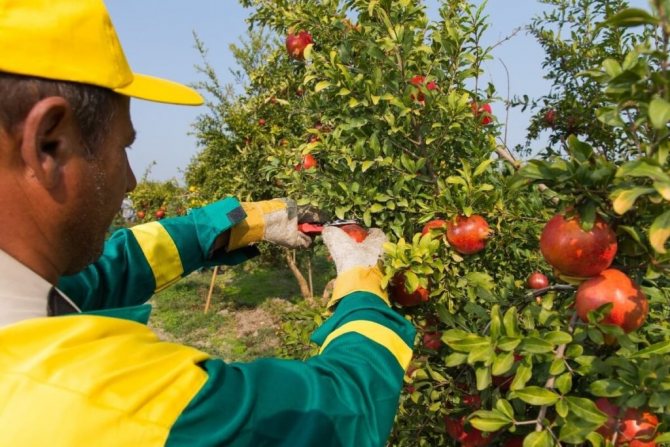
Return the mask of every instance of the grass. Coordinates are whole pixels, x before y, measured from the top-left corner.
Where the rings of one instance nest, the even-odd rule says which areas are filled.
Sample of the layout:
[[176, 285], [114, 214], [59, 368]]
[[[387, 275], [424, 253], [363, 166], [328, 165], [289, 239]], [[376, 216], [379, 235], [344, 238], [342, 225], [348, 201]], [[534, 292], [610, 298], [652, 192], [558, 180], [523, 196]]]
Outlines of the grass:
[[[279, 347], [278, 329], [283, 316], [294, 309], [296, 303], [302, 300], [296, 281], [288, 268], [265, 266], [253, 260], [239, 266], [222, 268], [220, 274], [216, 276], [211, 305], [208, 313], [203, 313], [213, 270], [193, 273], [173, 286], [152, 297], [154, 308], [150, 324], [164, 339], [190, 345], [227, 361], [246, 361], [260, 357], [275, 356]], [[318, 297], [326, 283], [335, 273], [334, 269], [324, 256], [315, 256], [314, 261], [314, 281], [315, 293]]]

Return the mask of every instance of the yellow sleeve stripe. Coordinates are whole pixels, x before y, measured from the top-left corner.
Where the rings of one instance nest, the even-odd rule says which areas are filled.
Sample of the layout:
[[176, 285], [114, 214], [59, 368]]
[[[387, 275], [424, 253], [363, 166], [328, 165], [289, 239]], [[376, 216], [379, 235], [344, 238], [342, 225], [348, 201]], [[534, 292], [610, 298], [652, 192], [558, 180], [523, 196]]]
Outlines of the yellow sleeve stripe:
[[170, 285], [180, 279], [184, 271], [178, 249], [173, 240], [165, 228], [157, 221], [132, 227], [131, 231], [135, 237], [154, 275], [156, 286], [156, 292]]
[[412, 358], [412, 349], [404, 342], [400, 336], [390, 329], [380, 324], [374, 322], [361, 320], [349, 322], [345, 324], [334, 331], [326, 338], [320, 350], [321, 354], [329, 344], [331, 342], [339, 336], [349, 333], [357, 333], [385, 347], [396, 359], [403, 370], [406, 370]]
[[338, 275], [334, 286], [332, 298], [328, 304], [328, 308], [330, 308], [345, 296], [353, 292], [368, 292], [377, 295], [390, 306], [387, 293], [381, 287], [382, 273], [378, 267], [355, 267]]

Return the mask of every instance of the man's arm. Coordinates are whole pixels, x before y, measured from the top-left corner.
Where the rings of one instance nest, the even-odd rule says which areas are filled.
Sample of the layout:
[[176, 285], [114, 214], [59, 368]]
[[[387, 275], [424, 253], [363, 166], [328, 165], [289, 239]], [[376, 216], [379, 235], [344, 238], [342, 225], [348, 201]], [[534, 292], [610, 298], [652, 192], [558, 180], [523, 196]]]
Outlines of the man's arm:
[[172, 427], [166, 446], [176, 447], [192, 445], [219, 445], [242, 446], [257, 445], [326, 446], [383, 446], [390, 433], [396, 411], [404, 373], [411, 359], [415, 331], [412, 325], [391, 309], [380, 286], [381, 274], [377, 268], [359, 268], [338, 277], [334, 299], [342, 298], [335, 312], [311, 337], [321, 346], [320, 354], [304, 362], [290, 360], [266, 359], [244, 364], [227, 364], [220, 360], [208, 360], [201, 365], [208, 375], [208, 379]]
[[188, 215], [140, 225], [115, 232], [106, 242], [102, 256], [94, 263], [78, 274], [61, 278], [57, 286], [84, 311], [131, 306], [145, 303], [152, 295], [199, 268], [223, 264], [234, 265], [258, 254], [254, 247], [245, 247], [229, 252], [223, 249], [227, 244], [229, 229], [244, 220], [246, 215], [240, 203], [234, 198], [229, 198], [195, 210]]

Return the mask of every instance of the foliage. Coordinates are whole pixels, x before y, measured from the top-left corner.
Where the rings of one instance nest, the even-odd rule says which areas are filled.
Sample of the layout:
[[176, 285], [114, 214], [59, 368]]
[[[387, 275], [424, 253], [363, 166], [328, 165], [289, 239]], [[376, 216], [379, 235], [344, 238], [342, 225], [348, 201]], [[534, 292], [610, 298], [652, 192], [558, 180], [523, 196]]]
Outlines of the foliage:
[[[401, 272], [409, 293], [421, 285], [430, 291], [430, 302], [400, 310], [418, 329], [415, 353], [389, 444], [401, 446], [456, 445], [448, 425], [466, 415], [468, 428], [493, 433], [487, 441], [501, 444], [517, 436], [525, 437], [524, 445], [604, 444], [596, 430], [605, 419], [593, 402], [597, 396], [610, 396], [623, 407], [646, 407], [661, 415], [667, 412], [670, 289], [667, 278], [668, 198], [668, 39], [667, 0], [657, 0], [654, 13], [624, 9], [623, 0], [546, 0], [556, 8], [545, 19], [556, 27], [541, 32], [539, 20], [533, 26], [548, 50], [546, 67], [555, 86], [544, 103], [590, 126], [571, 124], [559, 113], [551, 148], [544, 160], [529, 161], [520, 168], [494, 156], [500, 125], [478, 110], [496, 94], [491, 86], [480, 87], [481, 64], [490, 54], [479, 42], [487, 26], [483, 10], [464, 0], [443, 1], [435, 21], [428, 20], [421, 0], [303, 0], [275, 2], [240, 0], [253, 9], [250, 25], [280, 36], [304, 30], [314, 36], [303, 60], [291, 60], [279, 41], [268, 40], [265, 56], [242, 63], [247, 79], [244, 94], [226, 100], [217, 85], [210, 84], [216, 99], [198, 127], [205, 149], [192, 166], [192, 180], [213, 195], [233, 190], [257, 199], [267, 194], [289, 195], [341, 218], [357, 218], [367, 226], [383, 227], [391, 241], [386, 245], [385, 283]], [[597, 323], [607, 308], [595, 311], [588, 322], [577, 321], [572, 308], [577, 280], [552, 274], [538, 251], [538, 238], [543, 225], [558, 209], [580, 214], [585, 230], [599, 214], [615, 226], [621, 249], [615, 262], [639, 283], [652, 304], [647, 324], [632, 334]], [[440, 228], [421, 236], [421, 226], [432, 219], [477, 214], [484, 216], [493, 230], [485, 250], [475, 255], [460, 255], [449, 243]], [[307, 307], [290, 316], [283, 354], [304, 357], [306, 335], [321, 320], [320, 310]], [[523, 289], [526, 277], [536, 269], [551, 275], [553, 286], [532, 293]], [[319, 161], [316, 169], [295, 168], [308, 153]], [[421, 340], [436, 332], [444, 345], [436, 349]], [[559, 30], [568, 26], [571, 40], [562, 41]], [[628, 31], [632, 25], [642, 26], [645, 32]]]
[[528, 29], [545, 51], [543, 66], [546, 78], [551, 82], [551, 89], [546, 95], [531, 101], [528, 97], [516, 98], [514, 105], [530, 106], [535, 112], [528, 130], [528, 144], [525, 149], [529, 151], [531, 142], [538, 139], [541, 133], [547, 129], [549, 145], [544, 151], [549, 154], [563, 152], [568, 135], [579, 135], [599, 152], [609, 151], [608, 156], [625, 156], [629, 154], [625, 136], [619, 130], [596, 120], [595, 111], [603, 105], [600, 86], [590, 78], [580, 76], [581, 72], [601, 64], [605, 59], [621, 60], [628, 50], [643, 40], [646, 33], [637, 33], [625, 28], [596, 26], [627, 7], [626, 0], [591, 0], [585, 1], [563, 0], [540, 0], [545, 4], [553, 6], [550, 10], [534, 18]]
[[150, 169], [149, 167], [136, 187], [126, 198], [130, 200], [129, 207], [124, 216], [123, 210], [116, 216], [112, 225], [112, 229], [125, 227], [136, 224], [159, 220], [165, 217], [171, 217], [185, 215], [189, 209], [203, 205], [204, 203], [196, 187], [186, 188], [182, 186], [174, 179], [163, 181], [148, 180]]

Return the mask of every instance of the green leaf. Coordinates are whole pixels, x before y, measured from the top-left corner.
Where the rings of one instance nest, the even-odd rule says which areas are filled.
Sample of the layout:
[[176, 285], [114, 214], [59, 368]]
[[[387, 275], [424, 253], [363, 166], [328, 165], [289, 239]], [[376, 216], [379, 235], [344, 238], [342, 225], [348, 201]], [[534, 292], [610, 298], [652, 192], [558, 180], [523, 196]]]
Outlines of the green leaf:
[[560, 396], [551, 390], [537, 386], [529, 386], [512, 392], [510, 397], [519, 399], [531, 405], [541, 406], [546, 405], [554, 405], [559, 400]]
[[477, 390], [481, 391], [487, 389], [491, 384], [491, 372], [489, 367], [480, 367], [475, 369], [476, 382]]
[[553, 345], [557, 345], [568, 344], [572, 342], [572, 337], [569, 333], [561, 331], [551, 331], [543, 334], [543, 339]]
[[314, 92], [317, 93], [329, 87], [332, 84], [328, 81], [321, 81], [317, 83], [314, 88]]
[[493, 159], [489, 159], [485, 160], [477, 166], [473, 174], [473, 177], [477, 177], [485, 172], [488, 168], [494, 161]]
[[556, 411], [559, 416], [564, 418], [568, 416], [569, 411], [569, 407], [565, 399], [561, 399], [556, 403], [555, 407]]
[[654, 188], [638, 187], [630, 189], [619, 189], [612, 192], [611, 197], [614, 211], [619, 215], [623, 215], [633, 207], [637, 199], [642, 195], [649, 194], [654, 192]]
[[564, 359], [560, 358], [555, 358], [551, 363], [549, 370], [549, 374], [556, 376], [564, 372], [566, 368], [566, 367]]
[[559, 392], [563, 394], [567, 394], [572, 388], [572, 375], [569, 371], [557, 377], [555, 384], [556, 388]]
[[499, 305], [493, 305], [490, 313], [491, 317], [490, 322], [490, 330], [489, 332], [492, 339], [496, 339], [500, 336], [501, 332], [502, 322]]
[[614, 127], [623, 127], [625, 123], [623, 121], [620, 116], [619, 111], [617, 107], [603, 107], [596, 110], [596, 116], [598, 120], [607, 125]]
[[602, 66], [606, 73], [612, 78], [617, 76], [622, 73], [622, 68], [620, 64], [614, 59], [609, 58], [603, 61]]
[[339, 219], [343, 219], [345, 218], [345, 214], [349, 209], [349, 207], [336, 207], [335, 212], [337, 218]]
[[414, 272], [408, 270], [403, 274], [405, 275], [406, 289], [412, 291], [417, 289], [419, 285], [419, 280], [417, 276]]
[[460, 184], [464, 186], [467, 186], [466, 180], [461, 177], [457, 176], [450, 176], [448, 177], [447, 178], [447, 183], [452, 184]]
[[603, 380], [598, 380], [590, 384], [589, 389], [591, 393], [595, 396], [602, 397], [617, 397], [623, 395], [624, 393], [629, 387], [622, 382], [618, 380], [614, 379], [601, 379]]
[[311, 44], [307, 44], [309, 45], [306, 45], [303, 51], [303, 56], [305, 60], [311, 60], [312, 56], [313, 46], [315, 45]]
[[647, 400], [647, 395], [644, 393], [637, 393], [639, 394], [634, 394], [629, 398], [627, 400], [625, 404], [625, 406], [636, 408], [638, 408], [646, 404]]
[[667, 249], [665, 247], [666, 242], [670, 236], [670, 209], [656, 218], [652, 224], [649, 231], [649, 238], [650, 244], [656, 252], [663, 254], [667, 253]]
[[627, 176], [638, 177], [646, 177], [658, 182], [670, 182], [670, 175], [664, 172], [660, 165], [649, 159], [644, 158], [626, 163], [619, 168], [616, 174], [616, 177], [623, 177]]
[[535, 353], [539, 354], [553, 352], [553, 345], [549, 342], [543, 339], [536, 337], [528, 337], [523, 339], [519, 346], [519, 350], [530, 353]]
[[670, 441], [670, 432], [664, 432], [666, 433], [661, 433], [656, 436], [655, 441], [658, 445], [660, 445], [664, 443], [669, 443]]
[[516, 337], [519, 335], [518, 324], [518, 316], [516, 307], [512, 307], [506, 311], [503, 317], [503, 324], [505, 332], [508, 337]]
[[574, 444], [582, 444], [585, 440], [587, 435], [597, 428], [599, 426], [594, 426], [587, 421], [570, 417], [569, 413], [567, 423], [561, 427], [559, 434], [559, 439], [565, 443]]
[[566, 397], [571, 413], [578, 418], [585, 419], [591, 422], [595, 425], [599, 426], [607, 421], [607, 417], [598, 409], [593, 401], [589, 399], [578, 397], [569, 396]]
[[525, 361], [518, 366], [516, 373], [512, 382], [510, 385], [510, 390], [516, 390], [524, 388], [526, 384], [532, 376], [532, 365], [527, 365]]
[[488, 345], [481, 346], [471, 350], [468, 356], [468, 364], [474, 364], [478, 362], [485, 362], [486, 366], [490, 364], [493, 357], [494, 357], [494, 353], [493, 349], [490, 344], [486, 344]]
[[585, 204], [578, 206], [578, 210], [580, 218], [580, 227], [585, 231], [591, 231], [595, 223], [596, 213], [596, 206], [594, 202], [588, 200]]
[[593, 432], [588, 435], [587, 434], [586, 440], [590, 442], [591, 443], [591, 447], [599, 447], [603, 446], [604, 442], [604, 440], [603, 436], [596, 432]]
[[523, 442], [523, 447], [554, 447], [555, 443], [550, 433], [546, 429], [538, 432], [532, 432], [526, 436]]
[[664, 99], [660, 98], [654, 98], [649, 105], [649, 116], [651, 123], [653, 127], [659, 130], [666, 128], [667, 125], [670, 120], [670, 103]]
[[492, 366], [492, 375], [496, 376], [500, 376], [506, 373], [511, 370], [514, 364], [514, 356], [513, 352], [503, 352], [495, 356]]
[[447, 338], [446, 340], [444, 333], [442, 339], [446, 344], [453, 349], [457, 351], [464, 352], [470, 352], [476, 349], [486, 347], [490, 347], [490, 340], [486, 338], [478, 336], [474, 334], [469, 334], [465, 337], [456, 340]]
[[496, 346], [499, 349], [503, 351], [512, 351], [520, 344], [521, 340], [520, 338], [506, 337], [502, 337], [498, 339]]
[[664, 355], [670, 353], [670, 341], [664, 341], [652, 345], [639, 351], [631, 356], [633, 358], [648, 358], [654, 356], [659, 356]]
[[654, 188], [665, 200], [670, 201], [670, 182], [654, 182]]
[[512, 421], [514, 418], [514, 410], [511, 404], [505, 399], [498, 399], [496, 402], [496, 409], [503, 414]]
[[493, 411], [479, 410], [474, 413], [469, 420], [471, 425], [479, 430], [486, 432], [494, 432], [500, 430], [513, 422], [513, 420], [501, 412], [494, 410]]
[[593, 149], [591, 145], [585, 142], [581, 141], [574, 135], [570, 135], [568, 138], [568, 145], [570, 154], [579, 162], [583, 163], [589, 160], [593, 155]]
[[598, 26], [602, 26], [633, 27], [643, 25], [656, 25], [660, 22], [657, 18], [651, 15], [645, 10], [637, 8], [628, 8], [616, 14]]
[[445, 358], [444, 363], [446, 367], [452, 367], [459, 366], [466, 363], [468, 356], [467, 354], [461, 353], [456, 352], [449, 355]]
[[371, 213], [378, 213], [384, 210], [385, 208], [385, 206], [381, 204], [375, 203], [369, 208]]

